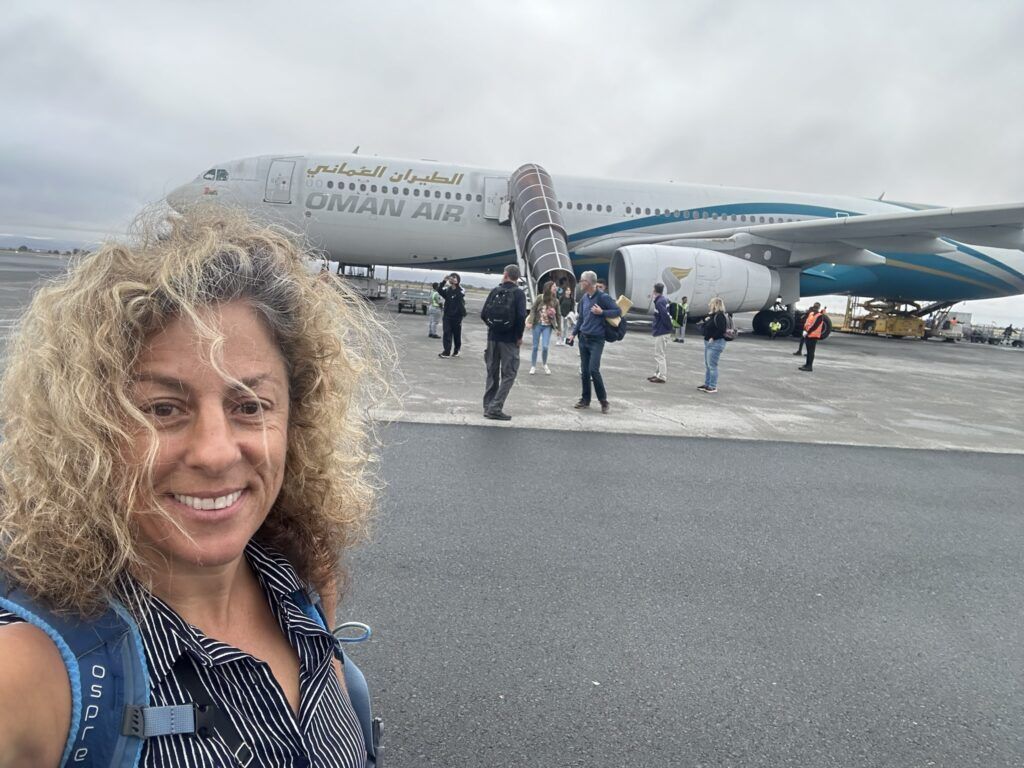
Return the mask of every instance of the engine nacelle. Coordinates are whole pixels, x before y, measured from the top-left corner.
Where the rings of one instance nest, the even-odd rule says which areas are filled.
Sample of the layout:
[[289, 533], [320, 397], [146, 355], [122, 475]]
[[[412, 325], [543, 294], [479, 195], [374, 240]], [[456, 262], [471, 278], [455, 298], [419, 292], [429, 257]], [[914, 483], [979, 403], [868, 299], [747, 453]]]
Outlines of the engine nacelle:
[[609, 267], [609, 292], [614, 298], [625, 294], [633, 303], [634, 309], [642, 312], [651, 308], [653, 285], [658, 282], [665, 284], [665, 294], [671, 301], [687, 295], [692, 314], [703, 313], [712, 297], [721, 296], [729, 313], [759, 310], [772, 306], [779, 294], [780, 280], [778, 273], [764, 266], [721, 253], [702, 249], [651, 244], [623, 246], [613, 254]]

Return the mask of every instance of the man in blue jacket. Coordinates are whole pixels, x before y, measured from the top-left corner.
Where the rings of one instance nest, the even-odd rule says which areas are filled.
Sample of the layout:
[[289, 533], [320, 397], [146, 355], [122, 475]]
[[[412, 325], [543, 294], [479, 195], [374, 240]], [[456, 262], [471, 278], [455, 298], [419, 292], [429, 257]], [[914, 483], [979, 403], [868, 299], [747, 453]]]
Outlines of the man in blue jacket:
[[600, 363], [605, 343], [605, 319], [621, 316], [621, 310], [609, 295], [598, 290], [596, 273], [592, 271], [584, 271], [580, 278], [580, 287], [582, 291], [576, 324], [567, 342], [570, 343], [578, 336], [580, 340], [580, 364], [582, 387], [581, 399], [573, 406], [578, 409], [590, 408], [591, 398], [591, 383], [601, 405], [601, 413], [608, 414], [610, 407], [600, 369]]
[[654, 356], [657, 370], [654, 376], [648, 377], [648, 381], [655, 383], [667, 383], [667, 361], [666, 356], [667, 346], [672, 330], [672, 320], [669, 310], [669, 303], [664, 294], [664, 284], [660, 283], [654, 284], [654, 316], [652, 326], [652, 334], [654, 338]]

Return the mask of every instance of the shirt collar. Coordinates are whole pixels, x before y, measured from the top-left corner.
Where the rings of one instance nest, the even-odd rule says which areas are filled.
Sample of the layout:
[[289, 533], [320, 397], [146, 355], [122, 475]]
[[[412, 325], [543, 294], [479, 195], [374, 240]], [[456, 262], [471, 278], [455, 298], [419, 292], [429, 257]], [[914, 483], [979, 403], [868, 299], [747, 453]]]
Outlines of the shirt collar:
[[[247, 657], [245, 653], [231, 646], [208, 636], [186, 621], [161, 599], [151, 594], [147, 596], [147, 607], [139, 625], [149, 667], [150, 685], [155, 686], [165, 679], [181, 655], [187, 652], [200, 665], [210, 667]], [[305, 593], [304, 587], [288, 560], [277, 552], [251, 541], [246, 547], [245, 555], [270, 603], [271, 608], [280, 623], [284, 625], [286, 633], [320, 638], [330, 644], [332, 651], [338, 643], [330, 632], [307, 615], [296, 600], [296, 593]]]

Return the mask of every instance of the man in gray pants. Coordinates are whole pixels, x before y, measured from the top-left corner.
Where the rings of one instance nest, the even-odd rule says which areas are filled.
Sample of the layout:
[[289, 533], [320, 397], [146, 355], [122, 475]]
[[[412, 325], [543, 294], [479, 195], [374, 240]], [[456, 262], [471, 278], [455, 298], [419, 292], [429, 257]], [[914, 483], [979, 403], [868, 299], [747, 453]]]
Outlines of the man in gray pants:
[[520, 275], [519, 267], [513, 264], [505, 267], [502, 283], [491, 291], [481, 311], [481, 318], [488, 327], [488, 341], [485, 353], [487, 380], [483, 401], [483, 414], [485, 418], [507, 421], [512, 419], [503, 409], [505, 401], [514, 383], [519, 367], [519, 351], [522, 341], [527, 313], [525, 293], [517, 285]]

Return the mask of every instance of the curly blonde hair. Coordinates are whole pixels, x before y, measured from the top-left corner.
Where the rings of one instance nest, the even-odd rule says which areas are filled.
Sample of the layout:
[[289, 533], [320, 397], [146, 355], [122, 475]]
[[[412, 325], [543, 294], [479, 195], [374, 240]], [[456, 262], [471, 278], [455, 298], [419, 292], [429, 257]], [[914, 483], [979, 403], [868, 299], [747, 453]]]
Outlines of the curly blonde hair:
[[[151, 475], [156, 456], [156, 432], [130, 398], [133, 370], [148, 338], [179, 316], [190, 319], [216, 367], [222, 340], [203, 307], [244, 299], [265, 322], [285, 361], [290, 391], [288, 446], [282, 490], [255, 538], [284, 553], [304, 580], [318, 587], [341, 587], [345, 577], [339, 554], [364, 537], [380, 483], [373, 469], [376, 442], [367, 408], [389, 392], [389, 368], [395, 359], [391, 339], [365, 301], [335, 280], [320, 280], [306, 268], [307, 256], [295, 240], [282, 231], [255, 224], [237, 212], [205, 207], [166, 219], [145, 219], [131, 244], [108, 243], [77, 261], [63, 279], [39, 289], [12, 340], [0, 392], [0, 567], [12, 581], [56, 609], [86, 615], [98, 611], [124, 574], [145, 570], [130, 511], [153, 496]], [[141, 425], [151, 431], [151, 448], [143, 461], [125, 461], [125, 447]]]

